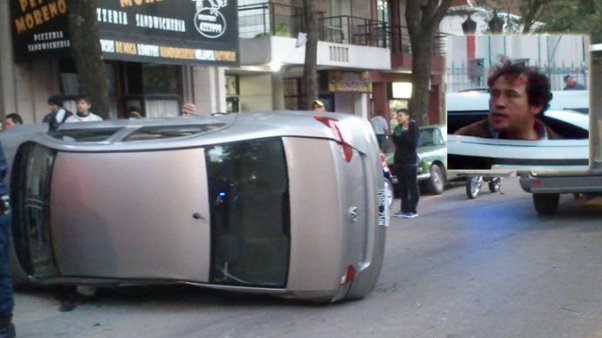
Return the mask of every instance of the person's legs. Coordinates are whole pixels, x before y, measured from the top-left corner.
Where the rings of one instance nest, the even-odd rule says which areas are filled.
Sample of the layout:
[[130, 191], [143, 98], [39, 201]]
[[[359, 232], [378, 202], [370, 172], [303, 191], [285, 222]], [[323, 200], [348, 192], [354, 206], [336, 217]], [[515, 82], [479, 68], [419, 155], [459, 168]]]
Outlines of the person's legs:
[[376, 136], [379, 148], [382, 151], [380, 152], [384, 152], [384, 148], [385, 142], [386, 139], [384, 134], [377, 134]]
[[11, 215], [1, 215], [0, 218], [0, 337], [14, 337], [14, 327], [12, 323], [12, 313], [14, 305], [12, 283], [9, 268], [9, 255], [10, 237]]
[[405, 167], [405, 175], [408, 192], [408, 207], [407, 211], [416, 214], [417, 212], [417, 205], [420, 197], [417, 179], [417, 165], [409, 165]]
[[396, 175], [398, 179], [399, 189], [401, 201], [401, 213], [406, 213], [411, 209], [408, 209], [409, 205], [409, 195], [406, 171], [406, 166], [402, 165], [396, 165], [397, 172]]

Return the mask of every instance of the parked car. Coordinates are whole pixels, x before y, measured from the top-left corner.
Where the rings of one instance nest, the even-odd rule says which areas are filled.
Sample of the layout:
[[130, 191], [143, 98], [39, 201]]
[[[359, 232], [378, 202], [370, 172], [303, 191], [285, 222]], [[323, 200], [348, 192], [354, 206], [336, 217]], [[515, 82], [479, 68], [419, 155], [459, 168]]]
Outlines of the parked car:
[[327, 302], [363, 297], [373, 290], [382, 267], [388, 211], [387, 193], [376, 139], [368, 122], [347, 114], [314, 114], [310, 112], [268, 112], [189, 118], [123, 120], [64, 124], [57, 130], [47, 132], [48, 126], [26, 125], [1, 133], [0, 137], [13, 170], [10, 182], [14, 216], [12, 273], [18, 282], [36, 285], [90, 285], [94, 286], [177, 283]]
[[[439, 124], [420, 127], [417, 152], [419, 157], [418, 174], [418, 180], [423, 190], [433, 194], [439, 194], [443, 193], [446, 183], [447, 155], [447, 126], [444, 124]], [[389, 141], [386, 154], [387, 163], [392, 169], [394, 162], [394, 145]], [[395, 187], [398, 183], [397, 178], [393, 175], [392, 180]]]

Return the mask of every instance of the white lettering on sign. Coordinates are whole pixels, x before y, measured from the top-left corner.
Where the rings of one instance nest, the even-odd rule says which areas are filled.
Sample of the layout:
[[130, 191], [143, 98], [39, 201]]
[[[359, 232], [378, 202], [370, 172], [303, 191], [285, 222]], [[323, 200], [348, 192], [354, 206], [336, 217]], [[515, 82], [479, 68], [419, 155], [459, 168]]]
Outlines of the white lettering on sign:
[[101, 23], [105, 23], [121, 25], [128, 25], [128, 17], [126, 12], [108, 9], [101, 8], [97, 8], [97, 22]]
[[159, 30], [171, 31], [180, 32], [186, 32], [186, 24], [184, 20], [146, 15], [136, 14], [135, 19], [137, 27], [154, 29]]
[[115, 45], [113, 40], [100, 39], [101, 47], [102, 52], [111, 53], [115, 53]]
[[160, 57], [160, 49], [158, 45], [138, 44], [138, 55], [145, 56], [156, 57]]

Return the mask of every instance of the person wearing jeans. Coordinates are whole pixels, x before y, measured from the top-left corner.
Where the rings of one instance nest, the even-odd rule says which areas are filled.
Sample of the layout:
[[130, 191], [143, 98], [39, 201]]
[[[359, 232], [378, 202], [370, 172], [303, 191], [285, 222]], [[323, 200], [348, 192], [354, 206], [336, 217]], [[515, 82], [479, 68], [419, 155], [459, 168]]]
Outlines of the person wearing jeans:
[[417, 177], [417, 170], [418, 162], [417, 147], [419, 134], [419, 130], [415, 121], [411, 119], [410, 112], [406, 109], [399, 109], [396, 114], [398, 124], [395, 128], [391, 137], [395, 146], [394, 163], [394, 169], [399, 183], [401, 198], [401, 210], [392, 216], [396, 217], [413, 218], [417, 216], [417, 207], [419, 196]]

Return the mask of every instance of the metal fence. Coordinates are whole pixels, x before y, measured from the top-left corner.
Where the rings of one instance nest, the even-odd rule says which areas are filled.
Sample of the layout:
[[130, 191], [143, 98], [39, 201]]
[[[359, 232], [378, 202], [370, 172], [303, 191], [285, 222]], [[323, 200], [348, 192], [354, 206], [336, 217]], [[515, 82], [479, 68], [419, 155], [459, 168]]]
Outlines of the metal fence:
[[[454, 64], [450, 67], [448, 67], [446, 76], [447, 80], [447, 91], [452, 92], [458, 92], [463, 90], [479, 88], [487, 88], [487, 78], [490, 71], [490, 67], [477, 67], [463, 63], [458, 65]], [[552, 90], [561, 90], [565, 87], [564, 78], [566, 75], [570, 75], [579, 83], [588, 87], [589, 73], [587, 66], [580, 66], [553, 65], [540, 68], [550, 79]]]

